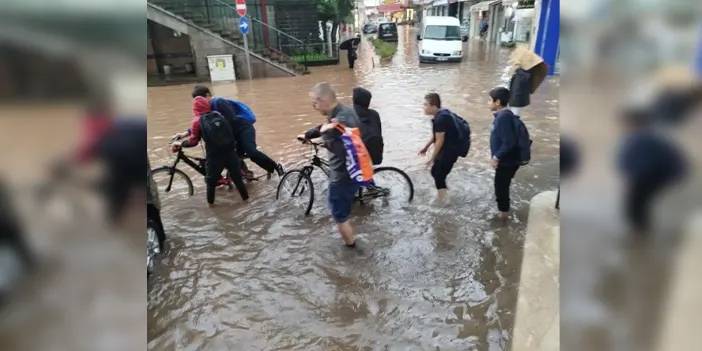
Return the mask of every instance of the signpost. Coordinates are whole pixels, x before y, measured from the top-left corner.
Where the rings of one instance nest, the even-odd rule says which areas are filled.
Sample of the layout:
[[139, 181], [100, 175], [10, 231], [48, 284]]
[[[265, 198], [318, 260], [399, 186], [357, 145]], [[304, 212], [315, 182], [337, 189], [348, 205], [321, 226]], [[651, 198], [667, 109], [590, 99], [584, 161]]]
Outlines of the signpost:
[[236, 0], [236, 10], [240, 17], [245, 17], [247, 13], [246, 2], [246, 0]]
[[246, 16], [247, 11], [246, 4], [246, 0], [236, 0], [236, 9], [239, 16], [239, 29], [243, 36], [245, 52], [246, 59], [248, 71], [249, 79], [252, 79], [253, 75], [251, 68], [249, 53], [247, 35], [250, 29], [250, 24], [249, 20]]

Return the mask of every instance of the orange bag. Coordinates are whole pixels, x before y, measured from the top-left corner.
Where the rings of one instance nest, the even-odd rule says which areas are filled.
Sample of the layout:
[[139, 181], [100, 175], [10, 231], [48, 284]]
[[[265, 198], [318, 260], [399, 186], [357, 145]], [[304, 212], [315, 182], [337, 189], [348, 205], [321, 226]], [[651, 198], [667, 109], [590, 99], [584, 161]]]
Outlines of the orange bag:
[[344, 144], [346, 152], [346, 166], [349, 176], [354, 183], [364, 186], [373, 185], [373, 169], [372, 160], [362, 140], [360, 129], [356, 128], [348, 128], [338, 125], [337, 128], [341, 134], [341, 138]]

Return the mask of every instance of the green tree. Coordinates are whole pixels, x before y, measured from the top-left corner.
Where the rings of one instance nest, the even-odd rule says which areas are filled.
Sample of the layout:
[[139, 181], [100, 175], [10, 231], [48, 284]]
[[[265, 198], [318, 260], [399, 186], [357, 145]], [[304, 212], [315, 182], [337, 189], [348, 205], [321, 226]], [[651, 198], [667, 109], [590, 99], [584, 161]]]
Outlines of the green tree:
[[[331, 21], [333, 24], [332, 37], [335, 38], [335, 34], [338, 29], [339, 24], [349, 19], [355, 6], [355, 0], [317, 0], [318, 19], [324, 22]], [[325, 30], [325, 37], [326, 35], [326, 27]]]

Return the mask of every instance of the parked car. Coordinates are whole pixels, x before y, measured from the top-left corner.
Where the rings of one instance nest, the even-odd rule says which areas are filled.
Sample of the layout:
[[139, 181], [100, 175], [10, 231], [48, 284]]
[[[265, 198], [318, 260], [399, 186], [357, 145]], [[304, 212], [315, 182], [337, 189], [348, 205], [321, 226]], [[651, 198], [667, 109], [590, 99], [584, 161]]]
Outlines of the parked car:
[[461, 36], [460, 23], [458, 19], [454, 17], [442, 16], [430, 16], [424, 18], [421, 33], [416, 36], [419, 42], [419, 56], [420, 62], [461, 62], [463, 55], [462, 42], [467, 41], [468, 36]]
[[386, 23], [381, 23], [378, 28], [378, 39], [386, 41], [397, 41], [398, 39], [397, 25], [391, 21]]
[[377, 33], [378, 29], [378, 27], [377, 25], [372, 23], [369, 23], [364, 25], [362, 30], [364, 34], [368, 34]]

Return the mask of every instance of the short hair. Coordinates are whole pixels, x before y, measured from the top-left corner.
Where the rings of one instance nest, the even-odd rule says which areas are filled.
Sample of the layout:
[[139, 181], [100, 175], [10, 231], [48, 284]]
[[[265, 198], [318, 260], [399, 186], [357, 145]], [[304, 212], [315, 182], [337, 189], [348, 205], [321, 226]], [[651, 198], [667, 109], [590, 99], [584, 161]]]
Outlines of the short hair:
[[329, 83], [325, 82], [320, 82], [315, 85], [311, 90], [311, 92], [319, 97], [327, 97], [331, 99], [332, 101], [336, 101], [337, 97], [335, 91]]
[[507, 88], [503, 87], [498, 87], [493, 89], [489, 92], [489, 96], [491, 97], [493, 102], [499, 100], [501, 106], [507, 106], [509, 102], [510, 98], [510, 92]]
[[199, 96], [204, 97], [208, 95], [212, 95], [208, 87], [203, 85], [195, 85], [192, 92], [192, 97], [194, 98]]
[[438, 93], [429, 93], [424, 97], [427, 102], [433, 106], [438, 107], [436, 108], [441, 108], [441, 99]]

